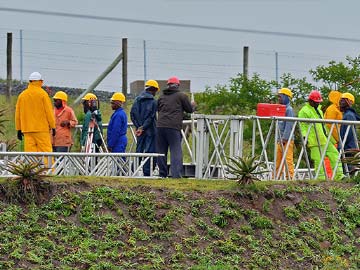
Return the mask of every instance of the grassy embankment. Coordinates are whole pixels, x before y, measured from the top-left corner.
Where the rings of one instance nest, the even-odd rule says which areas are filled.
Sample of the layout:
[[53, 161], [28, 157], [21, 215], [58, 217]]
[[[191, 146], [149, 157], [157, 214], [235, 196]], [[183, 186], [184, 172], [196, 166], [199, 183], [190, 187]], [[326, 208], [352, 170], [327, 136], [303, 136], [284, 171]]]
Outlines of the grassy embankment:
[[360, 212], [359, 185], [333, 182], [275, 182], [263, 182], [244, 188], [231, 181], [165, 180], [124, 179], [110, 178], [66, 178], [54, 177], [47, 180], [54, 182], [53, 191], [40, 206], [6, 203], [2, 193], [0, 203], [0, 269], [227, 269], [360, 269]]

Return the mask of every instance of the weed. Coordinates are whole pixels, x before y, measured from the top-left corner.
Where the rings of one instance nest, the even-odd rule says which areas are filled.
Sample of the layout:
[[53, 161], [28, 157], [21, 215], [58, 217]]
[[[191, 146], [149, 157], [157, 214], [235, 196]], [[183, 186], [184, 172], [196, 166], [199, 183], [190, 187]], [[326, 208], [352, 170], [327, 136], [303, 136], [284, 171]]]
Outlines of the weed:
[[181, 201], [183, 201], [185, 198], [185, 194], [182, 192], [176, 190], [176, 191], [169, 192], [171, 193], [169, 194], [171, 198]]
[[243, 225], [240, 227], [240, 231], [241, 231], [246, 234], [249, 234], [250, 235], [254, 233], [254, 232], [253, 228], [249, 225]]
[[300, 211], [293, 206], [287, 206], [289, 207], [285, 207], [284, 210], [285, 216], [290, 219], [293, 219], [298, 220], [300, 216]]
[[249, 222], [254, 228], [263, 229], [271, 229], [273, 228], [273, 224], [271, 220], [264, 216], [259, 215], [257, 216], [252, 216], [249, 221]]
[[269, 200], [266, 199], [263, 204], [263, 208], [262, 206], [264, 213], [269, 213], [271, 204], [273, 201], [273, 199]]
[[217, 225], [218, 227], [223, 228], [227, 226], [228, 224], [228, 222], [225, 216], [221, 214], [217, 215], [215, 215], [212, 219], [211, 221], [212, 223]]

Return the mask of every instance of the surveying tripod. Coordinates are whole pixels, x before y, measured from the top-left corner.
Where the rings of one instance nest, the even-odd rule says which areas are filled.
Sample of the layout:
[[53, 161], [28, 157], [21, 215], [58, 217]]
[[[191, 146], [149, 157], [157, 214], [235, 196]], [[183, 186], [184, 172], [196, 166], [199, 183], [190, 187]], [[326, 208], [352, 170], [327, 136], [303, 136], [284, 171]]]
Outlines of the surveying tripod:
[[[85, 153], [94, 153], [96, 152], [96, 148], [98, 147], [99, 151], [99, 152], [103, 152], [107, 153], [108, 151], [105, 141], [95, 116], [94, 113], [92, 113], [91, 118], [89, 124], [87, 136], [85, 143]], [[95, 141], [93, 143], [94, 133], [96, 129], [99, 133], [101, 139], [102, 145], [100, 146], [97, 146]]]
[[[108, 152], [105, 141], [100, 128], [96, 119], [96, 115], [92, 112], [90, 120], [88, 130], [84, 147], [83, 152], [88, 153], [104, 152]], [[85, 160], [85, 167], [84, 167], [86, 172], [92, 174], [94, 170], [96, 167], [98, 160], [98, 158], [93, 156], [86, 156], [84, 162]], [[96, 142], [93, 142], [94, 136], [94, 134], [97, 129], [101, 139], [102, 145], [97, 145]]]

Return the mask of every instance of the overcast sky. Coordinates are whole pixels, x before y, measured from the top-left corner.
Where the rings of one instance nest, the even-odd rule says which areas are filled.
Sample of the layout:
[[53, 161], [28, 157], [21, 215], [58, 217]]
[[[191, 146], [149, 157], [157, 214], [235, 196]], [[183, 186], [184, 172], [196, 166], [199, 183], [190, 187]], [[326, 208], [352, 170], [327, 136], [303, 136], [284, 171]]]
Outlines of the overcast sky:
[[[36, 69], [42, 72], [48, 84], [58, 84], [71, 87], [87, 87], [111, 62], [119, 52], [122, 37], [129, 38], [129, 83], [134, 80], [144, 78], [143, 47], [142, 41], [146, 40], [147, 68], [147, 78], [164, 79], [176, 75], [183, 79], [191, 79], [192, 91], [202, 91], [206, 85], [225, 84], [229, 78], [242, 71], [242, 46], [250, 46], [250, 73], [256, 72], [266, 79], [275, 79], [275, 52], [279, 53], [278, 69], [280, 74], [290, 72], [299, 77], [306, 76], [308, 70], [331, 60], [343, 61], [347, 55], [354, 57], [359, 55], [360, 40], [359, 17], [360, 1], [354, 0], [200, 0], [134, 0], [130, 1], [108, 0], [71, 0], [54, 1], [42, 0], [0, 0], [1, 53], [0, 58], [1, 71], [0, 77], [6, 77], [6, 32], [14, 32], [14, 77], [20, 79], [19, 62], [19, 30], [23, 29], [23, 48], [24, 56], [23, 78]], [[117, 92], [121, 86], [121, 69], [117, 68], [98, 88]], [[56, 16], [55, 12], [59, 13], [84, 15], [85, 17]], [[31, 13], [27, 11], [48, 12], [53, 15]], [[22, 9], [17, 12], [5, 9]], [[86, 44], [79, 48], [80, 41]]]

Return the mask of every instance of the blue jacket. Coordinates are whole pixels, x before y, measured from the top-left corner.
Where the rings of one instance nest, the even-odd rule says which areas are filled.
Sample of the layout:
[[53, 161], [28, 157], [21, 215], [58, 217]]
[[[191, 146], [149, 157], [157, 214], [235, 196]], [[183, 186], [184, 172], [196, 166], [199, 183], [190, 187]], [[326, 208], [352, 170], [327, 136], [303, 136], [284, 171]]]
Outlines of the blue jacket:
[[157, 102], [152, 94], [148, 92], [144, 91], [138, 96], [137, 96], [131, 109], [130, 116], [132, 121], [134, 125], [137, 129], [142, 126], [142, 128], [146, 135], [150, 136], [155, 135], [156, 129], [156, 122]]
[[[287, 140], [285, 141], [292, 140], [293, 140], [293, 135], [290, 139], [290, 134], [294, 124], [294, 122], [290, 121], [280, 121], [279, 124], [279, 128], [281, 136], [281, 140]], [[284, 103], [282, 104], [286, 105], [286, 111], [285, 116], [288, 117], [295, 117], [295, 115], [292, 106], [290, 105], [290, 101], [288, 97], [286, 95], [282, 95], [284, 96]]]
[[[357, 148], [356, 142], [357, 138], [355, 133], [354, 135], [352, 128], [351, 127], [348, 133], [346, 141], [344, 145], [344, 150], [353, 149], [353, 148]], [[343, 120], [352, 121], [358, 121], [360, 120], [360, 116], [357, 114], [353, 108], [348, 108], [343, 114]], [[344, 139], [345, 135], [348, 125], [342, 124], [340, 128], [340, 135], [342, 142]]]
[[127, 136], [126, 138], [127, 130], [127, 116], [123, 108], [119, 108], [112, 114], [108, 127], [107, 136], [107, 140], [108, 146], [111, 150], [113, 152], [121, 153], [125, 152], [127, 143]]

